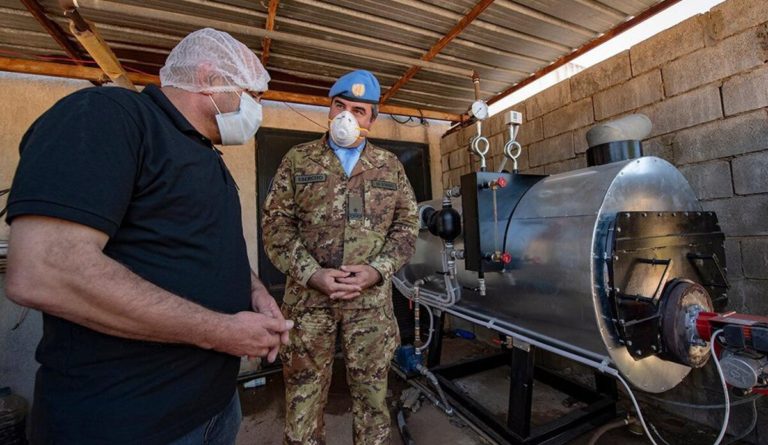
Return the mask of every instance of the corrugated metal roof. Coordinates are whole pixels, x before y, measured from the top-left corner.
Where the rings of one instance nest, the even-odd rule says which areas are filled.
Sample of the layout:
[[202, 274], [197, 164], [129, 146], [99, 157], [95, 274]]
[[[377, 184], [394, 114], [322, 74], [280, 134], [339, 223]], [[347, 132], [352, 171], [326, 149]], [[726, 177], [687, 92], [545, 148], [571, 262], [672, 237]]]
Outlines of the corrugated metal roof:
[[[480, 74], [482, 96], [490, 98], [657, 3], [661, 0], [497, 0], [486, 9], [432, 59], [433, 65], [423, 68], [390, 98], [388, 104], [463, 114], [474, 97], [473, 85], [467, 73], [475, 70]], [[373, 71], [380, 79], [383, 93], [397, 82], [411, 66], [405, 58], [416, 61], [449, 32], [477, 4], [479, 0], [388, 0], [280, 0], [275, 19], [275, 31], [311, 39], [304, 45], [273, 37], [267, 66], [274, 79], [270, 86], [272, 90], [323, 96], [334, 79], [350, 69], [363, 68]], [[215, 26], [221, 23], [243, 25], [243, 29], [264, 30], [268, 14], [268, 1], [236, 0], [128, 0], [124, 1], [81, 1], [80, 14], [95, 24], [123, 64], [129, 69], [156, 74], [166, 55], [179, 39], [200, 26], [186, 22], [183, 17], [205, 19]], [[5, 57], [32, 58], [47, 56], [58, 62], [69, 57], [20, 1], [0, 0], [0, 55]], [[69, 35], [68, 21], [56, 0], [40, 0], [40, 4], [48, 17]], [[262, 33], [232, 33], [258, 53], [262, 53]], [[396, 56], [401, 59], [350, 55], [344, 51], [345, 45]], [[119, 5], [135, 6], [152, 15], [145, 17], [117, 12]], [[323, 49], [313, 46], [311, 38], [342, 46]]]

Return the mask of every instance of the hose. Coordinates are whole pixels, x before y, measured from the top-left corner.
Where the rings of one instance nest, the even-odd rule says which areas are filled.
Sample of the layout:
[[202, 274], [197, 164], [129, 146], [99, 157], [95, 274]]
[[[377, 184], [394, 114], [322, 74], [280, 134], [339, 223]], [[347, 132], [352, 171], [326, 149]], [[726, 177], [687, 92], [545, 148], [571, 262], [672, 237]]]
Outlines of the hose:
[[[726, 381], [719, 360], [714, 352], [714, 344], [718, 336], [722, 333], [722, 329], [714, 332], [711, 338], [709, 347], [711, 355], [717, 369], [723, 389], [725, 398], [724, 405], [725, 410], [723, 422], [720, 432], [713, 445], [719, 445], [724, 437], [727, 428], [730, 415], [730, 399]], [[616, 377], [624, 386], [634, 406], [641, 424], [645, 433], [653, 445], [658, 445], [654, 439], [644, 419], [638, 402], [628, 383], [621, 375], [617, 373]], [[662, 442], [667, 443], [660, 435], [656, 432], [657, 436]]]
[[415, 445], [415, 442], [409, 432], [405, 417], [403, 410], [402, 404], [399, 404], [398, 410], [396, 418], [399, 432], [404, 445]]
[[636, 419], [629, 417], [627, 418], [621, 419], [604, 425], [597, 429], [590, 439], [587, 445], [595, 445], [600, 438], [607, 432], [614, 429], [633, 424], [637, 423]]
[[444, 392], [439, 383], [435, 375], [422, 365], [418, 365], [417, 369], [421, 374], [425, 376], [430, 383], [437, 391], [443, 406], [442, 407], [443, 411], [449, 416], [453, 416], [454, 412], [452, 406], [448, 402]]

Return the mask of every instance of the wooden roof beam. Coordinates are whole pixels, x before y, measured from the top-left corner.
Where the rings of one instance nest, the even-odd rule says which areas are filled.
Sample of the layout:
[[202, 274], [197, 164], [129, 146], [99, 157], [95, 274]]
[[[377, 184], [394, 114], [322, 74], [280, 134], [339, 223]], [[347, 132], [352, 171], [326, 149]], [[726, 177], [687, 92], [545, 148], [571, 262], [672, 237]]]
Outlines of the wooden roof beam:
[[21, 0], [22, 3], [32, 15], [73, 61], [75, 63], [79, 65], [83, 65], [82, 61], [85, 57], [84, 53], [70, 41], [68, 37], [58, 24], [49, 18], [42, 7], [37, 0]]
[[[32, 60], [0, 57], [0, 71], [4, 71], [60, 77], [82, 79], [99, 82], [104, 82], [106, 78], [105, 72], [98, 68]], [[462, 115], [438, 111], [388, 105], [382, 105], [380, 109], [380, 113], [419, 117], [456, 122], [464, 121], [466, 117]], [[288, 102], [312, 105], [326, 106], [330, 105], [330, 98], [323, 96], [318, 96], [269, 90], [264, 93], [263, 98], [267, 100]], [[131, 72], [127, 74], [128, 79], [135, 84], [140, 85], [154, 84], [159, 85], [159, 76]]]
[[[268, 7], [268, 14], [266, 19], [266, 23], [265, 27], [266, 31], [273, 31], [275, 24], [275, 19], [279, 2], [279, 0], [270, 0]], [[265, 36], [262, 41], [262, 55], [261, 59], [263, 67], [266, 67], [268, 62], [271, 43], [271, 38]]]
[[64, 15], [70, 20], [70, 31], [85, 49], [91, 57], [115, 84], [122, 87], [136, 90], [135, 86], [129, 78], [125, 70], [105, 40], [103, 39], [94, 25], [83, 18], [79, 13], [76, 0], [59, 0], [59, 4], [64, 11]]
[[[429, 51], [421, 57], [421, 60], [428, 61], [432, 60], [445, 46], [457, 36], [486, 9], [492, 4], [494, 0], [480, 0], [451, 30], [429, 49]], [[421, 66], [415, 65], [410, 67], [406, 73], [399, 79], [386, 91], [381, 100], [381, 104], [384, 104], [421, 69]]]

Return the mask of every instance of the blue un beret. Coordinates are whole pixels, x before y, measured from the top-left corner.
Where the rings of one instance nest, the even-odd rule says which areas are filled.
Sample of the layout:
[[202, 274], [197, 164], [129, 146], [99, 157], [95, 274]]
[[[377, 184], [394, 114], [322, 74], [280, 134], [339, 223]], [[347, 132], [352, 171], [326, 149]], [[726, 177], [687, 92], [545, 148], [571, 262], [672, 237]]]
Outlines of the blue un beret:
[[338, 96], [351, 101], [378, 104], [380, 97], [380, 86], [376, 77], [370, 72], [366, 70], [357, 70], [348, 73], [340, 77], [331, 88], [329, 94], [331, 98]]

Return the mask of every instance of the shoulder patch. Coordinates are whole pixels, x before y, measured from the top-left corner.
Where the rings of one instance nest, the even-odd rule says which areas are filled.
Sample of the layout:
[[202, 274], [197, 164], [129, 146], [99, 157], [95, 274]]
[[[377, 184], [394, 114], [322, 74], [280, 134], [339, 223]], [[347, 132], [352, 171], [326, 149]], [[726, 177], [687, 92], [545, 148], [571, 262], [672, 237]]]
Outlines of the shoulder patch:
[[389, 181], [373, 180], [371, 183], [372, 187], [384, 189], [397, 191], [398, 187], [396, 183], [390, 182]]
[[327, 174], [313, 174], [311, 175], [296, 175], [294, 179], [295, 184], [305, 184], [323, 182], [327, 180]]

